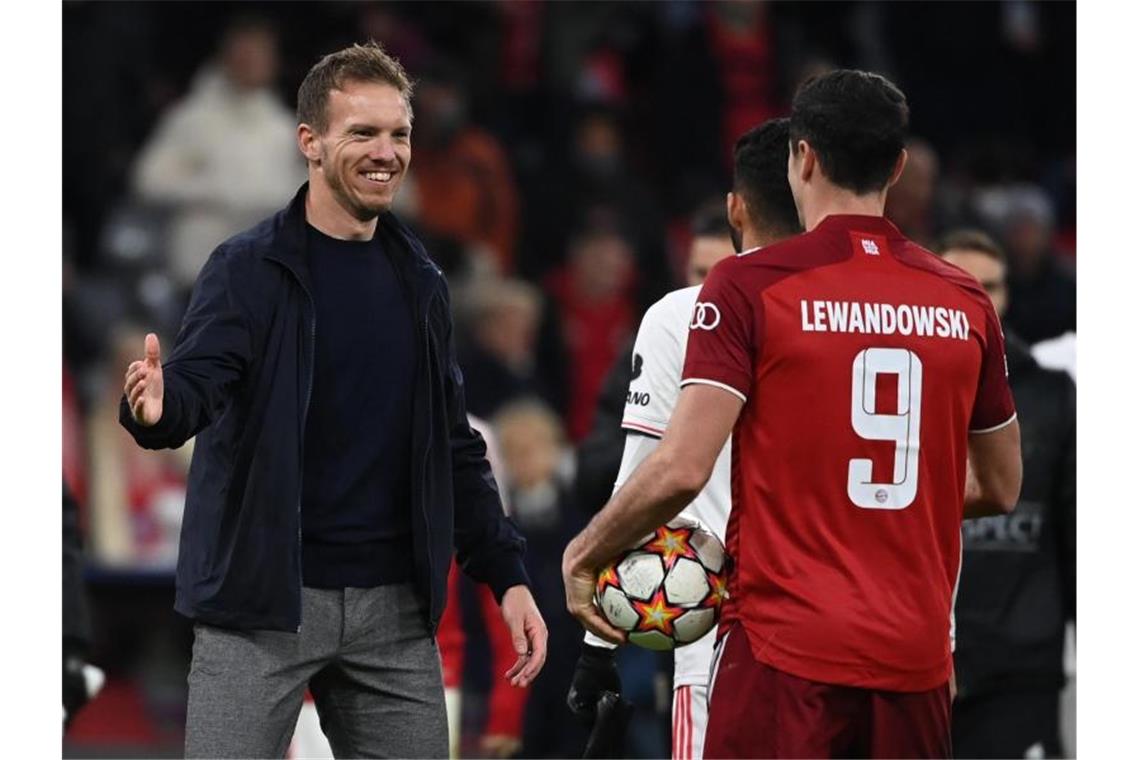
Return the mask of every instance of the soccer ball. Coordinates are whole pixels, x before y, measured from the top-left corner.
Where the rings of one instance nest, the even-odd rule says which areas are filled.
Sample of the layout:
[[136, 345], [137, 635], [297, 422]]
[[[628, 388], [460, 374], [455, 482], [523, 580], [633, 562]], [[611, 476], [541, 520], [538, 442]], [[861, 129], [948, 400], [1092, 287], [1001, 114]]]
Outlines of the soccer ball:
[[718, 622], [723, 601], [727, 596], [724, 547], [715, 535], [688, 518], [678, 517], [656, 530], [601, 571], [596, 584], [595, 603], [609, 623], [627, 632], [630, 642], [651, 650], [669, 650], [697, 641]]

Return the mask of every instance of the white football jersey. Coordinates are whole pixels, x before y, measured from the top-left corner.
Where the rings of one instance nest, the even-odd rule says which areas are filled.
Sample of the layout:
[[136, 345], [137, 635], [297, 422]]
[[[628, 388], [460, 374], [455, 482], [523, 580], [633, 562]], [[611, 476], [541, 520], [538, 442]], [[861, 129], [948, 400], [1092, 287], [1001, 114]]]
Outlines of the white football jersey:
[[[647, 310], [640, 325], [634, 347], [632, 372], [622, 424], [627, 431], [659, 438], [663, 436], [677, 402], [690, 325], [700, 288], [696, 286], [670, 292]], [[731, 502], [731, 436], [718, 456], [709, 480], [698, 496], [680, 514], [694, 519], [724, 541]], [[716, 627], [695, 643], [674, 650], [674, 688], [689, 685], [707, 685]], [[628, 469], [625, 462], [615, 488], [623, 483]]]

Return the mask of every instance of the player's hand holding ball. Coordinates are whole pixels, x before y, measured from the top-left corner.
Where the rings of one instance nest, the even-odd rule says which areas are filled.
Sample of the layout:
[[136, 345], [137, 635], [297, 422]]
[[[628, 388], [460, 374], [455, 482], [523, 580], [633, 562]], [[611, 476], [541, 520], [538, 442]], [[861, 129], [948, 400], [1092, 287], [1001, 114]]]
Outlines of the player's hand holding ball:
[[133, 419], [142, 426], [154, 426], [162, 417], [163, 405], [163, 375], [160, 357], [160, 345], [157, 335], [150, 333], [145, 337], [145, 352], [143, 360], [132, 362], [126, 371], [124, 390]]
[[677, 517], [648, 536], [599, 572], [596, 582], [595, 602], [609, 624], [627, 634], [630, 642], [651, 650], [670, 650], [696, 641], [716, 625], [727, 590], [726, 555], [723, 545], [714, 534], [687, 517]]

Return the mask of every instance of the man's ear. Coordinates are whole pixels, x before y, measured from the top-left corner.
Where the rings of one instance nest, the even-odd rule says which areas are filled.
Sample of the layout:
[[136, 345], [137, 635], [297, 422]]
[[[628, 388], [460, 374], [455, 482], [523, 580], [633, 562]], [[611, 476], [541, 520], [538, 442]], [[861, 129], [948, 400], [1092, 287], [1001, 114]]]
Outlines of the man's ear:
[[726, 211], [728, 220], [733, 229], [739, 232], [743, 230], [744, 223], [747, 213], [747, 206], [744, 197], [740, 194], [731, 191], [726, 194]]
[[308, 124], [302, 123], [297, 126], [297, 141], [300, 151], [307, 161], [316, 164], [320, 164], [320, 138], [316, 131]]
[[800, 156], [799, 178], [801, 183], [805, 183], [810, 180], [817, 167], [817, 154], [807, 141], [800, 139], [795, 146], [796, 155]]
[[904, 169], [908, 159], [908, 152], [904, 147], [900, 153], [887, 185], [888, 188], [894, 185], [900, 177]]

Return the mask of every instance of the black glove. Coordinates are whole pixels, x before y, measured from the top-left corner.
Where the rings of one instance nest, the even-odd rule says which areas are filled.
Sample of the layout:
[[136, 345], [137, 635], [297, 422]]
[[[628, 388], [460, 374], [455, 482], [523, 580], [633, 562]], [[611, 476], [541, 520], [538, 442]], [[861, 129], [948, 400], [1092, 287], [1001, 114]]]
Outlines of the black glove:
[[577, 662], [567, 697], [567, 703], [572, 713], [587, 725], [593, 725], [597, 714], [598, 702], [603, 692], [610, 691], [620, 695], [621, 684], [614, 660], [616, 650], [583, 643], [581, 654]]
[[66, 728], [79, 710], [88, 702], [89, 698], [86, 681], [83, 672], [85, 661], [82, 652], [65, 644], [63, 656], [62, 675], [62, 687], [63, 705], [66, 713], [65, 724]]
[[616, 692], [604, 691], [598, 699], [594, 727], [588, 739], [583, 758], [623, 758], [627, 756], [625, 749], [625, 734], [633, 708], [632, 703], [620, 697]]

